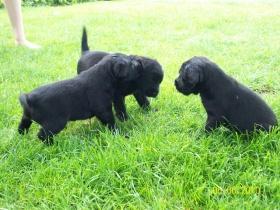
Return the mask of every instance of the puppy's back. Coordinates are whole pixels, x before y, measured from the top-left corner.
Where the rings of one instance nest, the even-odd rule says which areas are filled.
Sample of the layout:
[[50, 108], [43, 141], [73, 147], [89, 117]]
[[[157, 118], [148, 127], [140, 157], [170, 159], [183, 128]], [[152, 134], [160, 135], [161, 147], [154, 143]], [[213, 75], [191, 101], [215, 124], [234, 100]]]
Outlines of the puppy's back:
[[232, 97], [233, 97], [231, 101], [233, 109], [230, 113], [232, 113], [230, 117], [234, 123], [235, 122], [239, 124], [240, 130], [244, 131], [247, 130], [254, 130], [254, 126], [260, 128], [264, 129], [268, 131], [271, 126], [275, 126], [278, 124], [276, 116], [272, 110], [264, 100], [256, 93], [247, 87], [237, 82], [236, 81], [236, 85], [233, 90], [234, 91]]
[[105, 52], [99, 51], [90, 51], [81, 56], [81, 57], [78, 62], [77, 69], [77, 73], [79, 74], [83, 71], [87, 70], [91, 67], [95, 65], [100, 61], [107, 55], [109, 55], [110, 54]]

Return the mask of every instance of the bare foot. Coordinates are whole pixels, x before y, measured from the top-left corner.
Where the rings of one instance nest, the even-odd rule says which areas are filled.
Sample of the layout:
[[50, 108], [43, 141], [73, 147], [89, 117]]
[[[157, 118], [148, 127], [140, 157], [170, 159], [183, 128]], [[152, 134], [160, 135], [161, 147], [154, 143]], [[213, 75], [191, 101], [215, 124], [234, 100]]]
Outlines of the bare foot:
[[22, 41], [16, 41], [16, 45], [21, 46], [22, 46], [32, 49], [40, 49], [41, 47], [42, 46], [29, 42], [28, 40], [24, 40]]

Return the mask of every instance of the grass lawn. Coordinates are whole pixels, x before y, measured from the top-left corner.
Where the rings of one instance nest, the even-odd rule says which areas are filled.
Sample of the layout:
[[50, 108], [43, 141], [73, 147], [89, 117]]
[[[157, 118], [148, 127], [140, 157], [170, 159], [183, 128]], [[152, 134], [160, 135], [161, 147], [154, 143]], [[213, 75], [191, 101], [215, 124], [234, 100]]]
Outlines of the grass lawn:
[[[280, 133], [254, 135], [250, 140], [220, 128], [208, 136], [203, 131], [206, 114], [198, 96], [183, 96], [176, 91], [173, 84], [181, 63], [195, 55], [204, 55], [220, 65], [226, 72], [260, 93], [279, 117], [280, 113], [280, 1], [218, 1], [140, 1], [129, 1], [98, 2], [62, 7], [23, 8], [27, 38], [43, 46], [41, 50], [36, 51], [14, 46], [11, 30], [6, 10], [0, 9], [0, 181], [0, 208], [15, 209], [72, 209], [105, 208], [165, 209], [277, 209], [280, 205]], [[117, 122], [122, 134], [114, 136], [96, 120], [72, 122], [55, 139], [55, 144], [49, 147], [44, 145], [37, 139], [38, 125], [33, 124], [28, 135], [20, 136], [16, 131], [22, 112], [18, 99], [20, 92], [27, 92], [43, 84], [76, 76], [76, 64], [80, 54], [81, 29], [84, 24], [88, 27], [89, 43], [92, 49], [143, 55], [155, 58], [161, 63], [165, 71], [165, 76], [158, 98], [151, 100], [152, 107], [158, 111], [143, 112], [132, 97], [128, 97], [126, 105], [131, 119], [124, 123]], [[125, 134], [131, 136], [127, 140]]]

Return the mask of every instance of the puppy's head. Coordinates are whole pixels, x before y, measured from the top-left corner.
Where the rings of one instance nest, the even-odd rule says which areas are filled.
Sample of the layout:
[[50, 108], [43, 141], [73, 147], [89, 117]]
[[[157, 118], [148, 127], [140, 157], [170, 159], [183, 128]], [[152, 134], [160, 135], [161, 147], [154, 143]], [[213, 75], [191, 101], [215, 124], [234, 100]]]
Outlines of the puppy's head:
[[175, 85], [177, 90], [185, 95], [194, 94], [198, 94], [199, 92], [199, 85], [201, 85], [202, 84], [204, 80], [204, 76], [203, 69], [205, 65], [204, 58], [200, 57], [194, 57], [189, 60], [183, 63], [179, 71], [179, 75], [177, 79], [175, 81]]
[[155, 60], [148, 58], [142, 57], [138, 57], [138, 62], [140, 62], [142, 67], [141, 75], [137, 81], [137, 85], [141, 92], [143, 92], [146, 96], [151, 97], [155, 97], [158, 95], [159, 91], [160, 83], [162, 82], [164, 75], [161, 65]]
[[125, 82], [129, 82], [135, 80], [140, 74], [141, 64], [137, 61], [133, 59], [126, 55], [117, 53], [119, 54], [113, 54], [112, 57], [112, 71], [113, 75], [118, 81]]

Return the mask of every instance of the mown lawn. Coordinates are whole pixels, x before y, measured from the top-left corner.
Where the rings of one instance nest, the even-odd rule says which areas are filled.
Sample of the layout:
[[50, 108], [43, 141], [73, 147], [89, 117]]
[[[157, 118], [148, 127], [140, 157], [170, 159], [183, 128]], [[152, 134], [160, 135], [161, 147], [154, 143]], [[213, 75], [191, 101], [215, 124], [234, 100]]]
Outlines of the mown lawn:
[[[103, 208], [163, 209], [277, 209], [280, 205], [280, 152], [279, 143], [280, 133], [254, 135], [253, 139], [247, 139], [221, 128], [207, 136], [203, 130], [206, 115], [198, 96], [183, 96], [175, 90], [173, 83], [181, 63], [195, 55], [203, 55], [218, 63], [225, 71], [261, 94], [280, 117], [280, 3], [275, 1], [146, 1], [131, 1], [96, 2], [64, 7], [51, 7], [23, 8], [27, 38], [43, 46], [42, 50], [34, 51], [14, 46], [6, 10], [0, 9], [0, 184], [0, 208], [15, 209], [88, 209]], [[133, 98], [128, 97], [127, 104], [130, 120], [124, 123], [117, 122], [122, 133], [114, 136], [96, 120], [72, 122], [55, 139], [55, 145], [48, 147], [37, 140], [38, 125], [33, 124], [28, 135], [20, 136], [17, 132], [17, 127], [22, 111], [18, 100], [19, 92], [27, 92], [43, 84], [76, 76], [76, 64], [80, 54], [80, 43], [82, 25], [87, 25], [89, 36], [89, 43], [92, 49], [143, 55], [155, 58], [161, 63], [165, 71], [165, 76], [159, 97], [151, 101], [153, 110], [146, 113], [139, 108]]]

